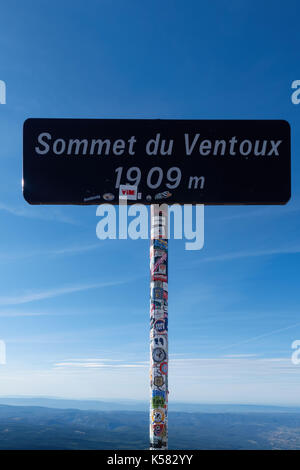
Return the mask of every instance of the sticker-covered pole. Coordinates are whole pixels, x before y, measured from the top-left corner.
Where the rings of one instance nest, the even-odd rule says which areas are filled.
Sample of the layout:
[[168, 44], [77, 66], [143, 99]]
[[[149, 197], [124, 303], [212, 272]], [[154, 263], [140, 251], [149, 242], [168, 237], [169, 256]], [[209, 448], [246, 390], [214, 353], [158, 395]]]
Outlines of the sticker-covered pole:
[[150, 254], [150, 367], [150, 449], [167, 449], [168, 445], [168, 207], [165, 203], [161, 205], [151, 205], [151, 231]]

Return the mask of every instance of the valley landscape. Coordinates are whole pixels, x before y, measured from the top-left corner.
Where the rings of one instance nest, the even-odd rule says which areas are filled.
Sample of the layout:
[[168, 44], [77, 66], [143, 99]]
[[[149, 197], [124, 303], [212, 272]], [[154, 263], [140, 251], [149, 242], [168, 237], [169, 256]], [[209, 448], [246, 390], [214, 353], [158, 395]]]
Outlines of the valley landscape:
[[[130, 449], [144, 450], [148, 448], [148, 418], [147, 407], [140, 403], [117, 403], [90, 401], [49, 399], [43, 398], [36, 401], [47, 406], [33, 406], [35, 399], [7, 398], [0, 401], [0, 450], [29, 449], [40, 450], [111, 449], [125, 450]], [[169, 449], [225, 450], [300, 449], [300, 412], [299, 408], [269, 407], [245, 405], [213, 405], [179, 404], [169, 408]], [[6, 403], [22, 403], [22, 405], [12, 405]], [[178, 411], [179, 406], [183, 410], [191, 411]], [[86, 409], [90, 406], [97, 409]], [[138, 410], [143, 406], [145, 411]]]

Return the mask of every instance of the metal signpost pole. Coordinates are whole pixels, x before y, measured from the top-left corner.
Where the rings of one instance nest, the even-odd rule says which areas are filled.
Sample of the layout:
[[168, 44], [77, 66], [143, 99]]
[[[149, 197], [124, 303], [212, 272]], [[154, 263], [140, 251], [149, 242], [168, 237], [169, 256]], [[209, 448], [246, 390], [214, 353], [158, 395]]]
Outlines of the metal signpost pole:
[[161, 205], [151, 205], [151, 231], [150, 254], [150, 362], [150, 450], [168, 448], [168, 206], [165, 204]]

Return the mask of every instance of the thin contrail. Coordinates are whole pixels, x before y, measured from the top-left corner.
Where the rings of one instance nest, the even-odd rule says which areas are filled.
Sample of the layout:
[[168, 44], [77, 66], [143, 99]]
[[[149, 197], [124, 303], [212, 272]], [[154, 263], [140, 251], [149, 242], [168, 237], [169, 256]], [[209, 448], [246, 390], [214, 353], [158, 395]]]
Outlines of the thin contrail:
[[245, 340], [241, 341], [237, 343], [233, 343], [233, 344], [218, 348], [215, 350], [222, 350], [229, 349], [229, 348], [243, 344], [250, 343], [248, 342], [254, 341], [260, 339], [264, 337], [270, 336], [277, 333], [293, 328], [297, 326], [300, 326], [300, 322], [297, 323], [283, 328], [282, 328], [275, 330], [270, 331], [272, 332], [264, 333], [264, 334], [249, 338]]

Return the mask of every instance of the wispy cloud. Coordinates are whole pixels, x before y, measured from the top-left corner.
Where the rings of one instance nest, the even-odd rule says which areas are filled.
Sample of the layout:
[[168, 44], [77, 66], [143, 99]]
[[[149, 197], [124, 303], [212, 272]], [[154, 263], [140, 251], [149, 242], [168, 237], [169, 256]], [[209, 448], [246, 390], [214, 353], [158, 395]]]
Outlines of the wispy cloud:
[[218, 219], [220, 220], [228, 221], [230, 220], [246, 218], [253, 217], [257, 217], [278, 216], [287, 215], [292, 213], [300, 211], [300, 205], [297, 201], [293, 203], [288, 203], [287, 205], [262, 207], [251, 210], [248, 208], [244, 208], [243, 212], [239, 212], [236, 214], [226, 215]]
[[259, 355], [255, 354], [229, 354], [227, 355], [222, 356], [225, 358], [243, 358], [256, 357]]
[[52, 255], [59, 255], [72, 254], [90, 251], [98, 248], [102, 245], [98, 242], [98, 243], [84, 245], [84, 244], [79, 245], [75, 246], [58, 248], [56, 249], [51, 249], [40, 252], [43, 254]]
[[[230, 358], [217, 355], [213, 357], [196, 357], [177, 359], [170, 359], [170, 371], [169, 382], [172, 401], [180, 401], [200, 403], [243, 403], [299, 405], [300, 366], [294, 365], [289, 357], [255, 358], [257, 357]], [[106, 397], [117, 399], [147, 399], [149, 392], [148, 367], [148, 360], [143, 363], [127, 359], [118, 361], [92, 357], [83, 360], [77, 355], [78, 359], [60, 360], [52, 361], [50, 367], [48, 360], [45, 367], [31, 370], [24, 364], [19, 363], [19, 369], [4, 369], [2, 375], [1, 395], [15, 395], [15, 390], [22, 390], [23, 395], [32, 395], [63, 396], [71, 398], [94, 398], [102, 399]]]
[[144, 368], [149, 366], [147, 361], [143, 362], [125, 362], [121, 360], [101, 359], [95, 359], [87, 360], [82, 360], [64, 361], [55, 363], [54, 366], [56, 368], [82, 368], [86, 369], [103, 368]]
[[5, 317], [9, 318], [22, 317], [43, 316], [49, 315], [49, 313], [37, 312], [33, 312], [11, 311], [0, 311], [0, 318], [5, 318]]
[[6, 203], [0, 202], [0, 210], [7, 212], [12, 215], [19, 217], [23, 217], [28, 218], [44, 220], [49, 220], [70, 224], [77, 225], [78, 221], [73, 219], [65, 214], [58, 208], [43, 207], [37, 206], [32, 207], [28, 205], [21, 206], [17, 207]]
[[[51, 316], [55, 316], [76, 315], [81, 314], [81, 312], [74, 312], [74, 310], [66, 311], [56, 310], [44, 311], [38, 310], [40, 311], [34, 311], [30, 310], [28, 311], [16, 310], [7, 309], [0, 311], [0, 318], [7, 318], [26, 317], [30, 317]], [[86, 311], [84, 314], [86, 315]]]
[[40, 300], [56, 297], [62, 295], [93, 289], [100, 288], [115, 286], [131, 282], [133, 279], [127, 279], [125, 280], [119, 280], [107, 282], [101, 282], [86, 284], [72, 286], [68, 286], [45, 290], [41, 291], [29, 292], [22, 295], [10, 296], [0, 296], [0, 305], [14, 305], [23, 304], [35, 301]]
[[254, 336], [232, 344], [219, 348], [215, 349], [218, 350], [224, 350], [229, 349], [233, 347], [245, 344], [252, 342], [254, 342], [263, 338], [277, 334], [287, 330], [296, 328], [296, 327], [300, 326], [300, 322], [298, 322], [291, 325], [281, 328], [269, 331], [260, 335]]
[[241, 251], [226, 253], [208, 257], [205, 257], [199, 261], [197, 261], [197, 264], [203, 262], [208, 262], [225, 261], [242, 258], [258, 257], [265, 256], [277, 255], [290, 254], [295, 254], [300, 253], [300, 246], [285, 246], [287, 247], [268, 248], [259, 250], [247, 251]]
[[[206, 378], [215, 381], [222, 379], [239, 378], [251, 376], [261, 379], [284, 372], [299, 375], [299, 370], [294, 365], [289, 358], [276, 357], [270, 358], [262, 358], [255, 355], [231, 355], [233, 356], [178, 358], [170, 359], [169, 363], [171, 376], [172, 380], [185, 377], [202, 378]], [[130, 368], [144, 369], [149, 367], [148, 361], [128, 361], [122, 360], [100, 359], [95, 358], [90, 360], [84, 359], [60, 361], [53, 364], [53, 369], [68, 369], [72, 370], [77, 369], [109, 369], [107, 370]]]
[[15, 251], [0, 253], [0, 259], [3, 261], [7, 260], [11, 261], [14, 260], [25, 259], [38, 256], [53, 256], [70, 255], [88, 252], [88, 251], [92, 251], [98, 249], [103, 246], [100, 242], [92, 244], [85, 244], [83, 243], [80, 245], [67, 246], [58, 248], [52, 248], [41, 250], [32, 250], [32, 251], [25, 249], [21, 252], [15, 252]]
[[257, 381], [267, 381], [268, 378], [275, 378], [279, 380], [278, 374], [288, 373], [299, 379], [299, 368], [294, 365], [289, 357], [275, 357], [271, 358], [253, 357], [228, 357], [221, 356], [217, 357], [212, 357], [176, 359], [170, 360], [170, 373], [175, 379], [191, 377], [204, 379], [205, 378], [217, 382], [221, 380], [223, 382], [227, 381], [232, 382], [246, 379], [254, 384]]

